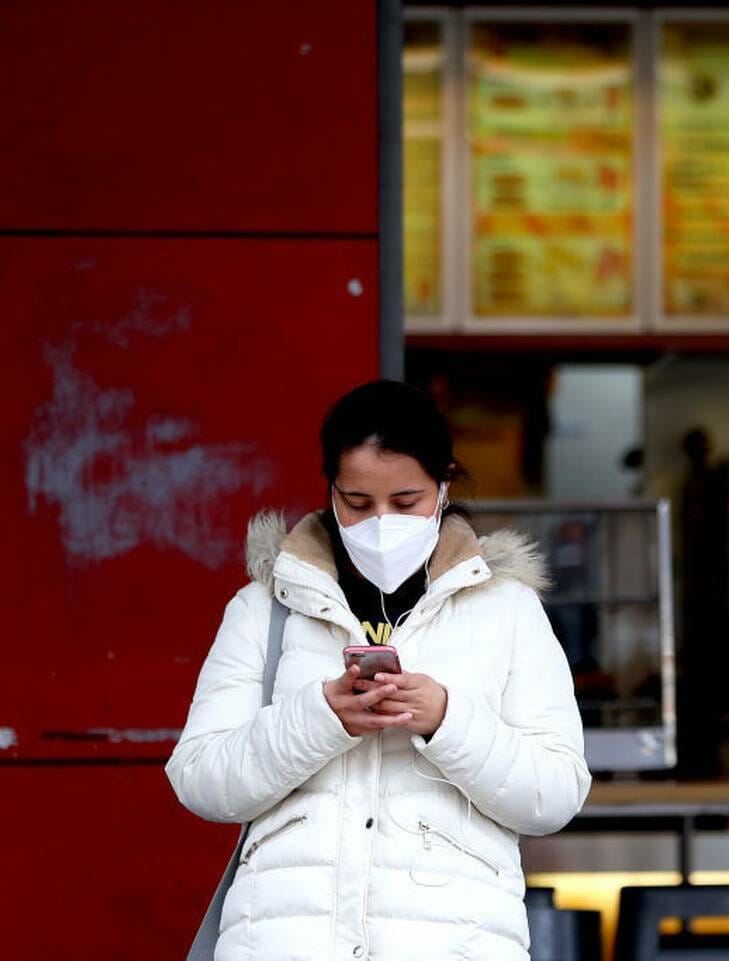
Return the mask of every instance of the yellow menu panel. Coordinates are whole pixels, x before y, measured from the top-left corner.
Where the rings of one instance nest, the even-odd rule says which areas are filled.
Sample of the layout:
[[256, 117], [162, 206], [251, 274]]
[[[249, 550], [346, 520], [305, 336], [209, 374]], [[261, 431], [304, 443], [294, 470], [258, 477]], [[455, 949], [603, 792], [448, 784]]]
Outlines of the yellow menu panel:
[[437, 317], [442, 311], [441, 228], [441, 182], [443, 139], [443, 62], [442, 29], [438, 22], [406, 21], [405, 26], [403, 98], [404, 110], [404, 194], [403, 199], [404, 239], [404, 293], [406, 314]]
[[609, 318], [629, 316], [633, 307], [633, 97], [631, 59], [631, 27], [625, 24], [476, 23], [471, 25], [468, 72], [468, 122], [471, 200], [472, 313], [477, 317]]
[[663, 227], [663, 308], [666, 315], [720, 316], [729, 314], [729, 22], [671, 23], [662, 27], [659, 73], [659, 109]]

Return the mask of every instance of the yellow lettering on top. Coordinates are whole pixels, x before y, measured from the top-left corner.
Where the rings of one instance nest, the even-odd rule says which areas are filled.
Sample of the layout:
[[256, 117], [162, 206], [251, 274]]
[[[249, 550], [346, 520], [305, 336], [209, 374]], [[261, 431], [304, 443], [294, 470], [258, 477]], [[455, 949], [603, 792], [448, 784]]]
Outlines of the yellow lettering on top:
[[369, 621], [363, 621], [362, 626], [366, 636], [376, 645], [380, 645], [387, 644], [389, 640], [391, 632], [391, 625], [386, 622], [379, 622], [376, 631]]

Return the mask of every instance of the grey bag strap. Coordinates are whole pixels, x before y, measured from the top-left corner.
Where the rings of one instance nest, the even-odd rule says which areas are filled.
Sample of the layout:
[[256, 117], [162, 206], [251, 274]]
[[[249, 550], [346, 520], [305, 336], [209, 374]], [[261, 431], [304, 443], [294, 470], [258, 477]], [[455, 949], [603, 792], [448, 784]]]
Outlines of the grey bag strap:
[[[224, 899], [233, 882], [239, 863], [243, 845], [249, 828], [249, 824], [243, 824], [237, 844], [210, 903], [187, 956], [187, 961], [213, 961], [215, 948], [219, 935], [219, 927]], [[274, 682], [281, 653], [284, 627], [289, 611], [274, 595], [272, 601], [267, 648], [263, 679], [262, 706], [271, 705]]]
[[283, 604], [273, 595], [271, 610], [266, 659], [264, 667], [262, 698], [262, 706], [271, 705], [275, 679], [281, 653], [283, 634], [286, 618], [291, 610]]

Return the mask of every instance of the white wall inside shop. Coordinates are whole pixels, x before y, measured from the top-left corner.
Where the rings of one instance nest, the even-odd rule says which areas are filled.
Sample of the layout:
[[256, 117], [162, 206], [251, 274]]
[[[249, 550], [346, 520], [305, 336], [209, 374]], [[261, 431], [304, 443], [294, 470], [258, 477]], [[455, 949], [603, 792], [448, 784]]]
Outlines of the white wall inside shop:
[[643, 446], [643, 374], [641, 368], [631, 365], [568, 364], [556, 367], [554, 386], [550, 400], [550, 431], [546, 448], [546, 496], [557, 499], [622, 499], [640, 492], [641, 471], [629, 470], [622, 465], [623, 457], [628, 450]]

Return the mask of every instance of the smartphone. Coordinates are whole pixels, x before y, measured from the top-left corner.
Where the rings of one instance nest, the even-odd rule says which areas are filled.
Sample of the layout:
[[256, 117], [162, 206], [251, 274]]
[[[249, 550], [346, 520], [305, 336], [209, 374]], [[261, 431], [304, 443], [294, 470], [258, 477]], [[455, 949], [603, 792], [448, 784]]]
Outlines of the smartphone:
[[371, 680], [378, 673], [398, 674], [402, 672], [396, 648], [384, 645], [345, 646], [343, 653], [346, 670], [354, 664], [360, 665], [360, 678]]

